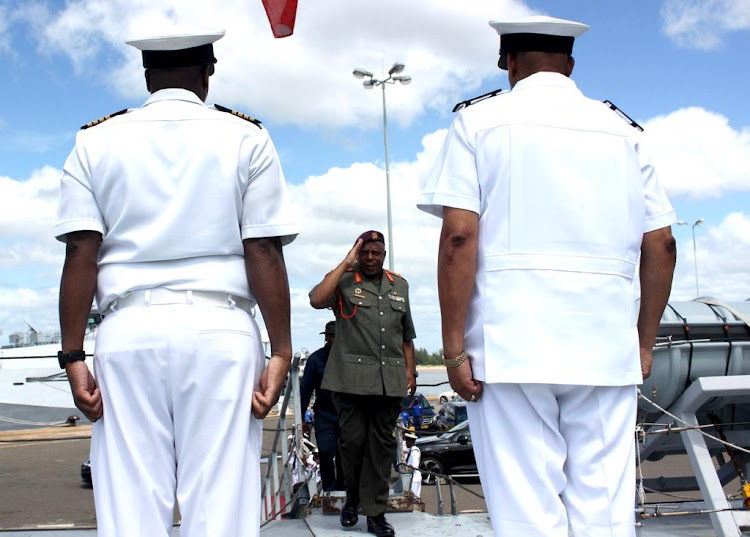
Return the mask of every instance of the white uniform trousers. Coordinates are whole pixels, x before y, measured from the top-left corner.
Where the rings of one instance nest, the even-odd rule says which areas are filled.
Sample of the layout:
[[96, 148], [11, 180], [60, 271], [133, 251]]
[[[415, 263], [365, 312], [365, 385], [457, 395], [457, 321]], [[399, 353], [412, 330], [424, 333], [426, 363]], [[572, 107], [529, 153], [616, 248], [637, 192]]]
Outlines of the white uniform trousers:
[[636, 420], [637, 394], [635, 386], [602, 387], [561, 385], [485, 383], [483, 394], [478, 402], [467, 404], [474, 451], [495, 537], [567, 537], [570, 531], [576, 537], [631, 537], [635, 535], [635, 458], [634, 426]]
[[99, 537], [165, 537], [170, 536], [176, 497], [182, 518], [181, 537], [259, 536], [260, 514], [260, 479], [261, 421], [251, 416], [251, 399], [265, 363], [259, 329], [249, 313], [239, 309], [182, 304], [125, 308], [107, 316], [99, 328], [94, 362], [96, 376], [103, 397], [104, 415], [93, 427], [91, 450], [92, 472]]

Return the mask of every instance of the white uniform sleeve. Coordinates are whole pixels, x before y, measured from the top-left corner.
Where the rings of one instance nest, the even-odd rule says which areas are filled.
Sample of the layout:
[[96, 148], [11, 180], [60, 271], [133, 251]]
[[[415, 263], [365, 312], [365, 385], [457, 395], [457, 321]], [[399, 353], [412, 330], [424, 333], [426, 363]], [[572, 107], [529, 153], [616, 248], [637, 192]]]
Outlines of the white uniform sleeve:
[[431, 174], [424, 184], [417, 203], [417, 208], [441, 218], [443, 207], [463, 209], [479, 214], [481, 205], [479, 182], [477, 172], [476, 156], [473, 136], [470, 136], [464, 122], [464, 116], [462, 112], [453, 122], [448, 132], [442, 148]]
[[62, 242], [66, 242], [65, 235], [70, 232], [81, 231], [95, 231], [104, 234], [106, 230], [104, 220], [98, 205], [91, 185], [89, 172], [86, 165], [86, 160], [82, 155], [84, 149], [77, 143], [65, 162], [60, 182], [59, 203], [54, 231], [56, 238]]
[[250, 168], [247, 188], [243, 196], [243, 204], [241, 220], [241, 239], [281, 236], [282, 246], [291, 243], [298, 233], [298, 228], [292, 213], [291, 205], [283, 172], [273, 143], [265, 130], [261, 139], [247, 140], [254, 144], [250, 154]]
[[676, 221], [676, 214], [672, 206], [659, 182], [657, 173], [651, 160], [651, 155], [647, 149], [640, 140], [637, 147], [640, 163], [641, 173], [643, 180], [643, 185], [645, 205], [645, 212], [644, 233], [645, 233], [669, 226]]

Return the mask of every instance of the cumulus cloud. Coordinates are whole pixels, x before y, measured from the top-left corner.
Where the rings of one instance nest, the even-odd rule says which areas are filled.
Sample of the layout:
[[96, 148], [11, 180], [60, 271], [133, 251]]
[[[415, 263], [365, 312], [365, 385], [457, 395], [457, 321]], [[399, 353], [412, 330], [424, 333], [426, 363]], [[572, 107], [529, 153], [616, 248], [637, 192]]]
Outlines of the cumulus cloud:
[[661, 8], [665, 34], [679, 46], [703, 50], [711, 50], [720, 47], [725, 35], [732, 32], [750, 29], [750, 4], [745, 0], [666, 0]]
[[663, 184], [670, 195], [685, 195], [695, 198], [718, 198], [730, 191], [750, 191], [750, 127], [733, 128], [726, 117], [699, 107], [689, 107], [644, 122], [645, 137], [650, 142]]
[[[383, 0], [377, 3], [328, 0], [324, 3], [300, 3], [294, 37], [274, 41], [260, 1], [233, 0], [222, 3], [222, 9], [198, 0], [72, 0], [56, 11], [50, 7], [57, 4], [37, 4], [16, 8], [15, 20], [22, 19], [30, 26], [42, 52], [66, 55], [80, 74], [101, 77], [101, 58], [111, 65], [104, 78], [124, 97], [136, 100], [145, 96], [139, 52], [121, 43], [128, 36], [164, 33], [174, 28], [226, 28], [228, 35], [214, 46], [219, 60], [213, 81], [211, 99], [275, 122], [338, 127], [361, 123], [376, 125], [381, 113], [380, 102], [372, 93], [365, 95], [360, 82], [351, 76], [354, 67], [364, 68], [380, 76], [396, 61], [405, 63], [414, 83], [409, 87], [387, 92], [391, 119], [406, 125], [428, 109], [447, 110], [450, 104], [469, 95], [486, 78], [499, 75], [496, 66], [497, 35], [486, 25], [490, 18], [520, 16], [532, 13], [521, 0], [482, 0], [460, 3], [450, 0]], [[305, 88], [304, 98], [300, 98], [300, 88]]]
[[39, 240], [46, 236], [51, 235], [57, 200], [60, 171], [50, 166], [46, 166], [32, 173], [30, 178], [21, 181], [6, 177], [0, 176], [0, 238], [7, 239], [30, 239]]

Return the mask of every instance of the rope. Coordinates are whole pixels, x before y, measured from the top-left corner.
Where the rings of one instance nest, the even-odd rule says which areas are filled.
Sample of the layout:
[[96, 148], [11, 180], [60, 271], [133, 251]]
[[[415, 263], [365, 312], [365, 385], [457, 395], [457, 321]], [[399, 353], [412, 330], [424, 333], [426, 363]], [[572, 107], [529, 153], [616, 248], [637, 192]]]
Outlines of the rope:
[[462, 485], [455, 480], [452, 475], [446, 474], [441, 474], [423, 469], [416, 468], [405, 463], [399, 463], [398, 468], [399, 473], [410, 473], [418, 469], [423, 475], [426, 474], [431, 475], [436, 478], [441, 477], [450, 481], [455, 486], [483, 500], [486, 498], [482, 495]]
[[638, 396], [668, 416], [687, 427], [686, 431], [690, 429], [695, 430], [704, 436], [719, 443], [729, 447], [735, 450], [750, 454], [750, 450], [744, 448], [718, 438], [705, 432], [698, 426], [686, 422], [657, 404], [642, 394], [643, 393], [638, 389]]
[[46, 427], [55, 427], [67, 424], [67, 421], [62, 421], [46, 423], [47, 422], [36, 422], [24, 420], [13, 418], [4, 417], [0, 416], [0, 421], [9, 423], [13, 424]]

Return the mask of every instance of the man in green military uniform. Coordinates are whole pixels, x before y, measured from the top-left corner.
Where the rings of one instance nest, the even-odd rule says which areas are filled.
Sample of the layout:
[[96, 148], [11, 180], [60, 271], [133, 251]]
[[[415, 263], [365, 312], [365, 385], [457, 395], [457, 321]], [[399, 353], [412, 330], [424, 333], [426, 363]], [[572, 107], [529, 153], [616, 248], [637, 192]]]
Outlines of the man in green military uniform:
[[379, 537], [390, 537], [396, 534], [385, 518], [391, 468], [396, 446], [393, 431], [403, 396], [416, 391], [416, 367], [413, 340], [416, 336], [411, 316], [407, 281], [400, 276], [383, 269], [386, 252], [382, 232], [368, 231], [361, 235], [343, 261], [323, 278], [310, 293], [310, 303], [315, 309], [332, 308], [337, 322], [337, 333], [321, 386], [333, 392], [333, 399], [338, 411], [341, 432], [339, 443], [347, 495], [341, 514], [341, 525], [349, 527], [357, 523], [359, 506], [367, 517], [367, 530]]

